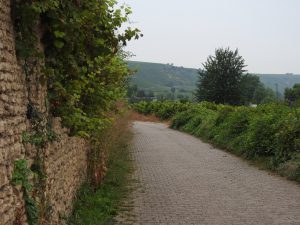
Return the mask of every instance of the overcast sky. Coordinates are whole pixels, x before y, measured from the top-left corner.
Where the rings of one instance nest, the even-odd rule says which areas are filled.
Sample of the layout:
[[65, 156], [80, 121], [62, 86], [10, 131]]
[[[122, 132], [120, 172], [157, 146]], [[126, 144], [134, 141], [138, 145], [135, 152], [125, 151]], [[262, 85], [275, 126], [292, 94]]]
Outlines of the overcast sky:
[[233, 49], [238, 48], [241, 55], [245, 58], [248, 71], [254, 73], [300, 73], [300, 0], [120, 0], [120, 3], [124, 2], [133, 8], [132, 25], [141, 29], [144, 35], [140, 40], [131, 42], [126, 49], [137, 55], [131, 60], [166, 63], [174, 63], [175, 65], [195, 68], [199, 68], [209, 55], [213, 54], [215, 49], [219, 47], [229, 47]]

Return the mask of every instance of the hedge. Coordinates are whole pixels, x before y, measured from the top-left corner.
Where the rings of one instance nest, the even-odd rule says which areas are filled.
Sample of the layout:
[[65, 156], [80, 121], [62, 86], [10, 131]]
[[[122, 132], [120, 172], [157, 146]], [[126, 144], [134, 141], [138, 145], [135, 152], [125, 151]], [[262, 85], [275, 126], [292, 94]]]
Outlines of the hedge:
[[242, 157], [256, 161], [263, 161], [264, 166], [276, 171], [283, 175], [295, 180], [300, 181], [300, 109], [295, 109], [280, 103], [263, 104], [255, 108], [243, 106], [236, 107], [216, 104], [207, 102], [197, 103], [186, 103], [174, 101], [166, 101], [164, 102], [142, 102], [134, 104], [133, 107], [137, 112], [145, 114], [152, 114], [164, 120], [171, 120], [171, 127], [191, 134]]

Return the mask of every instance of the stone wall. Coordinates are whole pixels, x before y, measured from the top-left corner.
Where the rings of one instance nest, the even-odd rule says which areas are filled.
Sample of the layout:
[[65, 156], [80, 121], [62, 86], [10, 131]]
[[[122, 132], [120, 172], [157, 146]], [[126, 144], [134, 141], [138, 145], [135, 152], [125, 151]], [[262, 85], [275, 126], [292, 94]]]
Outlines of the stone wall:
[[58, 137], [58, 140], [51, 143], [50, 142], [46, 149], [45, 170], [47, 179], [46, 182], [46, 188], [45, 192], [47, 201], [46, 206], [49, 207], [50, 212], [49, 219], [52, 222], [49, 224], [55, 224], [59, 225], [62, 224], [61, 217], [64, 217], [72, 211], [72, 201], [76, 194], [78, 189], [87, 176], [87, 153], [88, 145], [83, 139], [75, 137], [69, 137], [67, 134], [68, 130], [60, 128], [60, 120], [57, 118], [52, 121], [53, 130]]
[[[23, 132], [29, 132], [32, 128], [31, 122], [27, 117], [28, 103], [31, 102], [45, 115], [47, 115], [46, 104], [45, 106], [46, 87], [38, 83], [38, 70], [34, 73], [25, 75], [21, 65], [17, 60], [15, 52], [15, 37], [10, 13], [11, 11], [11, 0], [0, 0], [0, 225], [12, 225], [27, 224], [25, 213], [23, 195], [20, 187], [15, 187], [11, 181], [14, 168], [14, 161], [21, 159], [25, 159], [32, 163], [37, 153], [37, 149], [33, 146], [29, 144], [23, 144], [22, 139]], [[64, 224], [62, 218], [72, 210], [72, 201], [78, 189], [86, 177], [87, 169], [87, 157], [88, 145], [83, 139], [68, 136], [68, 130], [61, 127], [59, 118], [49, 120], [46, 116], [46, 122], [52, 124], [53, 130], [57, 136], [56, 141], [47, 144], [43, 149], [43, 166], [46, 179], [41, 191], [44, 195], [44, 214], [48, 217], [42, 224]]]
[[13, 29], [10, 16], [10, 1], [2, 0], [0, 2], [0, 225], [13, 224], [17, 218], [22, 221], [24, 221], [24, 211], [22, 193], [20, 190], [16, 190], [10, 182], [13, 169], [13, 162], [18, 159], [25, 157], [25, 149], [21, 141], [21, 135], [26, 129], [26, 124], [27, 96], [24, 77], [21, 69], [18, 65], [15, 53]]

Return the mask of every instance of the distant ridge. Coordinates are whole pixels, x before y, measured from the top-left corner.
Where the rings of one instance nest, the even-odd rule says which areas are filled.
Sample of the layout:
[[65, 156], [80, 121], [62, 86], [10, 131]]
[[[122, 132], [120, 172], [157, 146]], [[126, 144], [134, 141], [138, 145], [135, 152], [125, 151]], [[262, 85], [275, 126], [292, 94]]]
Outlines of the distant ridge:
[[[175, 88], [183, 93], [188, 93], [190, 96], [196, 86], [198, 78], [198, 69], [180, 67], [169, 64], [154, 63], [134, 61], [128, 61], [129, 67], [138, 71], [131, 79], [131, 83], [137, 85], [138, 87], [147, 91], [152, 91], [156, 93], [162, 93], [170, 91], [170, 88]], [[279, 93], [283, 94], [285, 89], [292, 87], [296, 83], [300, 83], [300, 75], [286, 74], [254, 74], [260, 77], [261, 82], [265, 84], [268, 87], [276, 91], [276, 84], [278, 84], [278, 89]]]

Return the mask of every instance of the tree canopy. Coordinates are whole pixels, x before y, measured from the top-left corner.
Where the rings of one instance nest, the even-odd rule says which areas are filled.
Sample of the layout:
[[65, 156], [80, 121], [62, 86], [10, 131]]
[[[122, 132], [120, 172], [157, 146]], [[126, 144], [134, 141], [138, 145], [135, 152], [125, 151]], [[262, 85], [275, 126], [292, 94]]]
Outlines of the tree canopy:
[[300, 105], [300, 83], [293, 85], [293, 88], [287, 88], [285, 91], [285, 101], [286, 99], [289, 103], [294, 104], [296, 103], [296, 105]]
[[244, 60], [239, 54], [237, 48], [234, 52], [228, 48], [220, 48], [215, 50], [215, 56], [209, 56], [207, 60], [203, 65], [203, 69], [199, 71], [199, 80], [197, 86], [197, 91], [195, 94], [198, 101], [208, 101], [217, 103], [226, 104], [236, 105], [240, 103], [240, 84], [242, 77], [243, 72], [245, 72], [244, 68], [246, 67]]
[[265, 87], [265, 86], [260, 80], [258, 76], [250, 74], [246, 74], [242, 75], [240, 86], [240, 94], [241, 100], [240, 98], [240, 103], [244, 105], [248, 105], [251, 103], [258, 104], [270, 102], [275, 101], [276, 97], [274, 92], [272, 89]]

